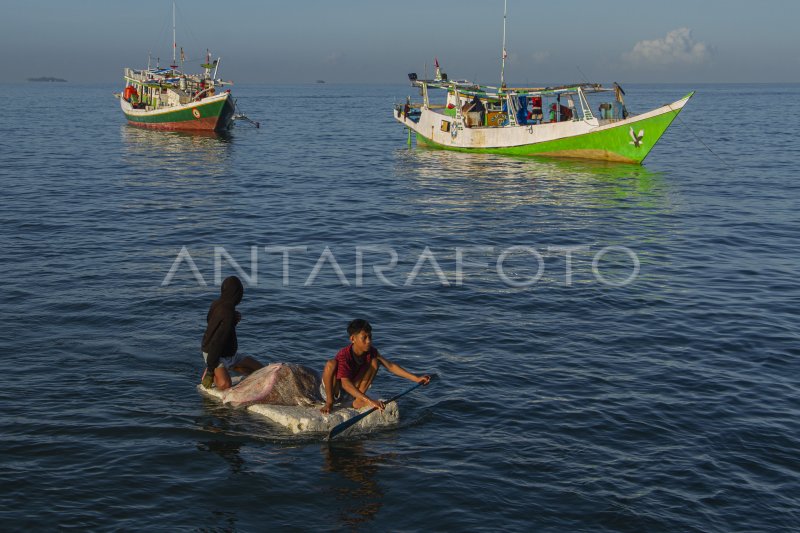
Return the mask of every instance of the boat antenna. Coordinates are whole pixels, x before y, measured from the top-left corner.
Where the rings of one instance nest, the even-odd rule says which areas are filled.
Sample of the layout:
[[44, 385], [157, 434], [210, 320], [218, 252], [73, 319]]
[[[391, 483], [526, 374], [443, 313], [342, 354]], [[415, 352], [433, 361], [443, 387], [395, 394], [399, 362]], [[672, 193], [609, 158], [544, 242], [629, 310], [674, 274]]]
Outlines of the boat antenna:
[[175, 11], [176, 9], [175, 2], [173, 2], [173, 21], [172, 19], [173, 25], [172, 24], [173, 34], [173, 59], [171, 67], [174, 69], [177, 68], [176, 57], [176, 53], [177, 49], [176, 44], [176, 25], [175, 18], [176, 20]]
[[506, 42], [506, 31], [507, 9], [507, 0], [504, 0], [503, 30], [503, 41], [502, 54], [501, 69], [500, 84], [501, 88], [505, 88], [505, 79], [504, 77], [505, 61], [507, 57]]

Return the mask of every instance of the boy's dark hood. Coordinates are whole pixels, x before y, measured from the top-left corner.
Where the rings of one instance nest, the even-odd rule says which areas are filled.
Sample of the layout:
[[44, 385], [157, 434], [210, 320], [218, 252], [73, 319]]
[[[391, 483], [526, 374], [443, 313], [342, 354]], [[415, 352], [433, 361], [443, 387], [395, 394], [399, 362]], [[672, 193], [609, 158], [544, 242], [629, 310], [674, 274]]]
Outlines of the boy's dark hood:
[[239, 278], [235, 276], [229, 276], [222, 281], [220, 300], [227, 302], [231, 302], [234, 306], [238, 305], [241, 301], [243, 297], [243, 286]]

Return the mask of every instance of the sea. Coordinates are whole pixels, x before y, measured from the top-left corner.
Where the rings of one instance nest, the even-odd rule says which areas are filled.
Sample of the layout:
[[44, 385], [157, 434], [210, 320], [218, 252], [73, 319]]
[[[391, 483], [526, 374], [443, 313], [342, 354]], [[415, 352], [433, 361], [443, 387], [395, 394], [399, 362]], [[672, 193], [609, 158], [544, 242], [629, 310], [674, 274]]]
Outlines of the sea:
[[[407, 85], [235, 85], [238, 108], [261, 127], [240, 120], [228, 136], [202, 136], [137, 129], [126, 124], [116, 99], [119, 84], [28, 83], [0, 85], [0, 267], [2, 271], [0, 425], [0, 516], [3, 531], [251, 531], [770, 532], [800, 530], [800, 335], [798, 331], [800, 85], [626, 85], [626, 104], [636, 114], [696, 93], [641, 166], [458, 153], [419, 148], [392, 118], [393, 105], [417, 94]], [[203, 366], [200, 348], [208, 308], [230, 274], [244, 281], [238, 349], [264, 363], [289, 362], [318, 369], [348, 342], [347, 323], [357, 317], [371, 321], [374, 344], [385, 357], [417, 375], [435, 374], [435, 380], [399, 399], [400, 425], [325, 441], [322, 434], [294, 434], [253, 413], [221, 405], [197, 392]], [[383, 369], [370, 392], [385, 399], [408, 388], [409, 382]]]

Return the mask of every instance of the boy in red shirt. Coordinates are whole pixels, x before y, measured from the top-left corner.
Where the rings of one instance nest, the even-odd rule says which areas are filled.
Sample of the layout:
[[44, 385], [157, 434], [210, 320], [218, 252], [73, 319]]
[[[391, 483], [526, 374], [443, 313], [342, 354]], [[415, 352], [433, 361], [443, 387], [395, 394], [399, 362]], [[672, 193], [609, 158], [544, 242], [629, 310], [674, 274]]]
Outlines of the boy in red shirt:
[[323, 371], [321, 391], [326, 403], [320, 410], [323, 414], [330, 413], [334, 400], [339, 399], [342, 390], [353, 397], [353, 407], [358, 409], [369, 405], [383, 411], [385, 406], [382, 401], [371, 399], [366, 393], [379, 369], [379, 365], [384, 366], [387, 370], [396, 375], [424, 385], [429, 384], [430, 375], [418, 376], [407, 371], [400, 366], [385, 358], [372, 344], [372, 327], [366, 320], [354, 319], [348, 326], [347, 330], [351, 344], [339, 351], [334, 358], [327, 362]]

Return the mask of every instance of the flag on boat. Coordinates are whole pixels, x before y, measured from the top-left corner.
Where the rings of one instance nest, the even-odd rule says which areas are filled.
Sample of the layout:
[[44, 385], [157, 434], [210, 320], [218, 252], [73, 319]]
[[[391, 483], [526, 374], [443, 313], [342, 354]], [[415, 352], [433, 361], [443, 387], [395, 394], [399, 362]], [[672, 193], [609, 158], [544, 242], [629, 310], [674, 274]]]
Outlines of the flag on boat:
[[438, 58], [435, 57], [435, 74], [434, 78], [436, 81], [440, 81], [444, 78], [446, 78], [441, 72], [440, 66], [438, 62]]

